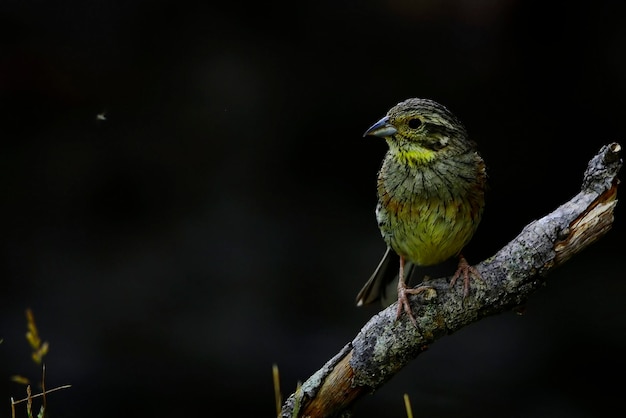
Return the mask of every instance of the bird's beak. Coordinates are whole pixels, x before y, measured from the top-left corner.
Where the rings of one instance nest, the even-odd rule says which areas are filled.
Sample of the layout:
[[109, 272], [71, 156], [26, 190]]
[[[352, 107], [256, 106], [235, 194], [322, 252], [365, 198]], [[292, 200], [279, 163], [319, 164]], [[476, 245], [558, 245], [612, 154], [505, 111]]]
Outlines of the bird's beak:
[[389, 117], [385, 116], [373, 125], [364, 133], [364, 137], [369, 135], [384, 138], [388, 137], [396, 133], [397, 129], [393, 125], [389, 123]]

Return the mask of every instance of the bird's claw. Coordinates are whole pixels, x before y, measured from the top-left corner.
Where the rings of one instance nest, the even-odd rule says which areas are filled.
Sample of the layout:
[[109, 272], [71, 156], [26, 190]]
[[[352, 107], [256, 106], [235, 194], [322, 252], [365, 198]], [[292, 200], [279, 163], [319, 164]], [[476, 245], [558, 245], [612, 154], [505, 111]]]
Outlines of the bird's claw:
[[456, 284], [457, 279], [463, 276], [463, 297], [465, 298], [469, 295], [470, 285], [470, 278], [482, 281], [482, 277], [476, 268], [470, 265], [462, 255], [459, 258], [459, 263], [456, 271], [451, 280], [450, 285], [450, 289]]
[[398, 304], [397, 311], [396, 320], [399, 319], [404, 310], [415, 327], [417, 327], [417, 323], [412, 311], [407, 295], [409, 294], [416, 295], [433, 288], [430, 286], [419, 286], [415, 288], [408, 288], [405, 286], [398, 286]]

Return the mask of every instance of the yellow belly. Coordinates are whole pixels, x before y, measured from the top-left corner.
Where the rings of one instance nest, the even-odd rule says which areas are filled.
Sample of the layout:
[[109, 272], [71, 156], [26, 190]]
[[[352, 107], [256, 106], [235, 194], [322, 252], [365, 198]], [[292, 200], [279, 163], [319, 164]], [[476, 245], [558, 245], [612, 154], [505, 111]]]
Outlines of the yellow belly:
[[461, 198], [449, 199], [432, 198], [424, 200], [414, 197], [408, 201], [400, 202], [391, 198], [382, 201], [377, 210], [377, 217], [382, 235], [388, 245], [397, 253], [416, 264], [427, 266], [441, 263], [451, 257], [458, 255], [474, 234], [480, 218], [480, 209], [473, 207], [472, 202], [464, 202]]

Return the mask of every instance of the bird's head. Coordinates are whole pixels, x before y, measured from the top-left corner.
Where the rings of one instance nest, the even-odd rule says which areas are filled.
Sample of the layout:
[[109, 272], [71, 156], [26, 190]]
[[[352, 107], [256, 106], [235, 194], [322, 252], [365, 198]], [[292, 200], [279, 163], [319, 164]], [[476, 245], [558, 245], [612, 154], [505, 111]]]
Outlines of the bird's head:
[[432, 100], [413, 98], [399, 103], [388, 111], [387, 115], [374, 124], [365, 132], [364, 136], [372, 135], [383, 138], [387, 141], [391, 154], [401, 162], [411, 165], [426, 164], [440, 157], [465, 152], [471, 147], [464, 126], [449, 110], [442, 105]]

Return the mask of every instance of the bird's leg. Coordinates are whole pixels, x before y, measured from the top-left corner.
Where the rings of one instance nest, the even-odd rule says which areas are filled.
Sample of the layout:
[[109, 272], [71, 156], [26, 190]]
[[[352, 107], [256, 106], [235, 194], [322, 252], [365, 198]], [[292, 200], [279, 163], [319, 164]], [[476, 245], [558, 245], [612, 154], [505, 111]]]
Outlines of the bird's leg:
[[461, 253], [459, 256], [459, 261], [457, 269], [451, 280], [450, 285], [451, 289], [455, 284], [459, 277], [463, 276], [463, 297], [465, 298], [469, 295], [470, 283], [470, 276], [477, 280], [482, 281], [482, 277], [478, 271], [475, 267], [469, 265], [464, 256]]
[[397, 288], [398, 300], [397, 314], [396, 319], [399, 319], [404, 309], [406, 311], [411, 321], [416, 325], [416, 321], [412, 314], [411, 308], [406, 295], [406, 287], [404, 273], [404, 257], [400, 255], [400, 262], [398, 282]]
[[407, 288], [404, 273], [404, 268], [405, 260], [403, 256], [400, 256], [400, 263], [398, 283], [397, 287], [398, 299], [397, 315], [395, 319], [399, 319], [404, 309], [412, 323], [417, 327], [417, 323], [412, 313], [407, 294], [412, 294], [416, 295], [432, 287], [428, 286], [419, 286], [415, 288]]

